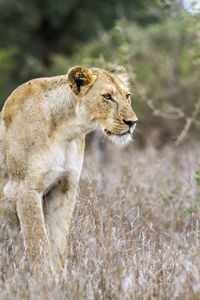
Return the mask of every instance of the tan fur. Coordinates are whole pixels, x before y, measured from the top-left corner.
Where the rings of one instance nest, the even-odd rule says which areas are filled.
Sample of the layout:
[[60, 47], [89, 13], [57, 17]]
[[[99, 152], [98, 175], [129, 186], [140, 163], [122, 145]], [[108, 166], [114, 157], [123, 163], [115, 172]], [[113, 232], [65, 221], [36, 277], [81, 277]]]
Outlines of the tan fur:
[[[0, 172], [1, 180], [0, 193], [1, 197], [0, 204], [0, 210], [6, 220], [15, 225], [17, 214], [28, 257], [34, 273], [38, 276], [40, 271], [39, 266], [45, 265], [52, 273], [54, 269], [58, 270], [63, 266], [67, 251], [67, 238], [72, 214], [75, 203], [77, 188], [83, 161], [85, 134], [90, 131], [99, 128], [103, 130], [110, 138], [120, 144], [125, 144], [131, 139], [130, 130], [128, 134], [128, 127], [123, 120], [133, 120], [137, 119], [126, 96], [128, 91], [125, 81], [124, 72], [111, 73], [101, 69], [88, 69], [79, 66], [70, 69], [67, 75], [48, 78], [35, 79], [18, 87], [10, 96], [5, 103], [0, 116]], [[112, 94], [113, 101], [106, 100], [103, 95]]]

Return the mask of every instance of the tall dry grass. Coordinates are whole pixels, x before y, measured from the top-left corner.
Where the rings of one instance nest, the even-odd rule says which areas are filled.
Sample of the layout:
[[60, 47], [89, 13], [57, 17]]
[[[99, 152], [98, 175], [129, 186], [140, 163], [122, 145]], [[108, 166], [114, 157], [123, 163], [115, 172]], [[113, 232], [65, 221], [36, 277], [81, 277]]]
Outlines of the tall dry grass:
[[196, 172], [200, 167], [199, 145], [177, 147], [169, 146], [162, 150], [158, 151], [151, 147], [145, 150], [138, 150], [131, 146], [126, 149], [118, 149], [111, 145], [107, 145], [104, 156], [98, 147], [93, 145], [86, 153], [80, 184], [80, 190], [69, 235], [70, 247], [64, 270], [57, 282], [49, 282], [39, 285], [34, 285], [24, 255], [21, 250], [22, 239], [20, 235], [15, 235], [14, 241], [8, 234], [6, 243], [2, 241], [0, 258], [2, 267], [0, 286], [1, 294], [0, 299], [71, 299], [76, 300], [89, 299], [124, 299], [200, 299], [200, 180]]

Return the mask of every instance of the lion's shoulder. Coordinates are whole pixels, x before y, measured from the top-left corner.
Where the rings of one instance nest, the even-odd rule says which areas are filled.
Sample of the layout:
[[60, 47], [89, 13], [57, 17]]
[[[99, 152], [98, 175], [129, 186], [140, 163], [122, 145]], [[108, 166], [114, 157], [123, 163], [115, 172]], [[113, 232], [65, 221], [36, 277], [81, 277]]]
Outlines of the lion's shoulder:
[[[1, 113], [6, 127], [9, 127], [14, 117], [20, 112], [22, 112], [23, 107], [28, 106], [36, 107], [43, 97], [48, 97], [48, 92], [55, 89], [58, 86], [65, 84], [67, 84], [67, 80], [66, 76], [62, 76], [49, 77], [39, 78], [33, 79], [27, 82], [22, 84], [15, 89], [10, 95], [5, 102], [4, 106]], [[64, 88], [63, 91], [64, 94]]]

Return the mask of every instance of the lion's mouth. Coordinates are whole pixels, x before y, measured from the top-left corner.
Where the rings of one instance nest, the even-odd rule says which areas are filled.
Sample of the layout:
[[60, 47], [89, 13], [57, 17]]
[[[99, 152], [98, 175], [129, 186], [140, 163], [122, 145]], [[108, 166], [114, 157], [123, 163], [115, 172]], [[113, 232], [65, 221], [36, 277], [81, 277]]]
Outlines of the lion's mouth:
[[106, 129], [104, 131], [107, 133], [105, 134], [119, 136], [123, 136], [128, 134], [132, 134], [131, 133], [130, 129], [123, 133], [117, 134], [118, 133], [114, 133]]

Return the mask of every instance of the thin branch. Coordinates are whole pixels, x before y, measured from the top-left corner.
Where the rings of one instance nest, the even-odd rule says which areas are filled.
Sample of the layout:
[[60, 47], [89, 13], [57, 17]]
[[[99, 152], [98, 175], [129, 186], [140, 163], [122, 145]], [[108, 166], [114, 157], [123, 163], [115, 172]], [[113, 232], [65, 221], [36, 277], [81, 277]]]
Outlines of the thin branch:
[[193, 119], [189, 118], [185, 120], [187, 121], [186, 122], [184, 127], [181, 133], [178, 137], [175, 142], [175, 145], [178, 145], [183, 141], [187, 134], [189, 130], [192, 125], [192, 120]]
[[164, 112], [163, 112], [157, 108], [155, 106], [152, 100], [147, 97], [145, 89], [140, 86], [138, 82], [135, 82], [136, 89], [138, 94], [141, 98], [143, 102], [145, 102], [148, 107], [152, 110], [153, 115], [168, 119], [175, 120], [185, 119], [185, 126], [176, 140], [175, 144], [178, 145], [182, 142], [188, 133], [192, 125], [195, 125], [196, 127], [200, 127], [200, 121], [196, 120], [200, 112], [200, 98], [196, 105], [191, 117], [188, 117], [181, 109], [170, 105], [168, 106], [166, 111]]
[[136, 85], [137, 92], [140, 96], [141, 98], [153, 112], [153, 115], [162, 117], [164, 118], [176, 120], [185, 118], [185, 115], [183, 111], [179, 108], [174, 107], [170, 105], [168, 105], [167, 111], [163, 112], [154, 106], [153, 101], [147, 97], [145, 89], [139, 86], [138, 82]]

